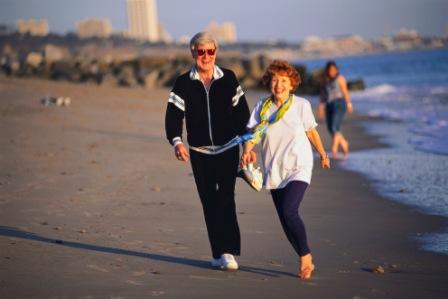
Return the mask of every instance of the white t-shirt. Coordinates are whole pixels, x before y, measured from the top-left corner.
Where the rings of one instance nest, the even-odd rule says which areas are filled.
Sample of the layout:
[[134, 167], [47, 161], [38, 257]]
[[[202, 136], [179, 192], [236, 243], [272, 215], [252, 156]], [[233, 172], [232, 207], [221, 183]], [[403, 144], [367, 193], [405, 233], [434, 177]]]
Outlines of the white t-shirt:
[[[313, 164], [313, 157], [311, 145], [307, 136], [306, 132], [317, 126], [312, 110], [310, 102], [303, 98], [294, 95], [289, 109], [278, 122], [269, 125], [261, 141], [262, 149], [262, 158], [264, 182], [266, 189], [273, 189], [282, 188], [292, 181], [303, 181], [309, 184], [311, 180]], [[254, 128], [260, 121], [260, 111], [266, 98], [259, 101], [252, 112], [247, 127], [250, 129]], [[269, 109], [269, 114], [273, 113], [279, 108], [273, 103]]]

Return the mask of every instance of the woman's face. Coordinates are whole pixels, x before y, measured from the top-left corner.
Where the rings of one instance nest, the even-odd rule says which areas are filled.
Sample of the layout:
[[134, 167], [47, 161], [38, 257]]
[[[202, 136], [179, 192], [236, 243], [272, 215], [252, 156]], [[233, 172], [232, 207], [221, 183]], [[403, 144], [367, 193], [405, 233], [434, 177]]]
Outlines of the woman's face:
[[275, 97], [284, 99], [289, 96], [289, 95], [292, 91], [292, 86], [290, 78], [286, 75], [278, 74], [274, 74], [271, 79], [270, 84], [270, 88], [272, 93]]
[[213, 70], [215, 65], [217, 50], [214, 43], [206, 43], [202, 44], [198, 44], [195, 49], [193, 55], [194, 58], [199, 71], [204, 72], [208, 72]]
[[337, 76], [338, 72], [338, 71], [337, 67], [336, 67], [332, 65], [333, 66], [330, 66], [327, 72], [327, 76], [331, 79], [333, 79]]

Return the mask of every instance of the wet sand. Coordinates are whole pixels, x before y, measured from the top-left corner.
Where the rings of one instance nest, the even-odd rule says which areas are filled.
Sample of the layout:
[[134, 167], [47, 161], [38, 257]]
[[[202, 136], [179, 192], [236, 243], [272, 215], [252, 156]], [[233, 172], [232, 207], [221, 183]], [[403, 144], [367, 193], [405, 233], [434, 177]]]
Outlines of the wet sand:
[[[239, 259], [241, 270], [233, 273], [213, 270], [209, 267], [210, 252], [201, 208], [189, 164], [177, 162], [164, 136], [163, 123], [168, 90], [125, 89], [43, 81], [34, 79], [11, 79], [0, 77], [0, 133], [2, 138], [0, 156], [0, 298], [299, 298], [445, 298], [448, 291], [448, 256], [421, 251], [411, 236], [443, 228], [447, 219], [422, 214], [414, 209], [393, 202], [379, 196], [363, 176], [343, 170], [336, 161], [330, 171], [316, 169], [302, 209], [317, 269], [311, 282], [302, 282], [297, 277], [298, 259], [283, 234], [270, 197], [266, 191], [255, 193], [239, 179], [236, 190], [238, 214], [242, 237], [242, 255]], [[366, 134], [358, 125], [365, 118], [354, 115], [346, 122], [344, 128], [354, 150], [382, 145], [375, 138]], [[70, 107], [45, 107], [38, 100], [46, 95], [64, 95], [73, 98]], [[371, 271], [380, 264], [386, 273], [378, 274]], [[322, 124], [319, 129], [328, 144], [328, 137]], [[249, 92], [251, 106], [257, 99]]]

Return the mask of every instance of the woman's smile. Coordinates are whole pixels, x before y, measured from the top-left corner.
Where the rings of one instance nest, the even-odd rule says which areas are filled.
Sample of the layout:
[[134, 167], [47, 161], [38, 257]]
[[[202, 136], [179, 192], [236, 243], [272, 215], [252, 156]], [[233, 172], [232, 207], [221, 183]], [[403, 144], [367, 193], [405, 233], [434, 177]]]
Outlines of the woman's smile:
[[277, 88], [274, 90], [275, 94], [281, 94], [286, 90], [283, 88]]

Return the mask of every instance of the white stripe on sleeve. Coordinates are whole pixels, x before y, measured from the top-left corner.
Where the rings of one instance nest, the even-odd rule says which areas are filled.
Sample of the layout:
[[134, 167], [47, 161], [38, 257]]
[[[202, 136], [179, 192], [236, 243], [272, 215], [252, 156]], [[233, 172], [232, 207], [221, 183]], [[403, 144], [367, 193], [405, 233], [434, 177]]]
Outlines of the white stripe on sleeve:
[[173, 92], [171, 92], [169, 98], [168, 102], [171, 103], [172, 103], [178, 108], [183, 111], [185, 111], [185, 104], [184, 100]]
[[238, 105], [239, 101], [239, 100], [244, 94], [244, 92], [241, 86], [238, 86], [236, 90], [236, 94], [235, 95], [232, 99], [232, 106], [234, 107]]

